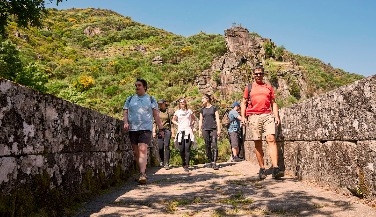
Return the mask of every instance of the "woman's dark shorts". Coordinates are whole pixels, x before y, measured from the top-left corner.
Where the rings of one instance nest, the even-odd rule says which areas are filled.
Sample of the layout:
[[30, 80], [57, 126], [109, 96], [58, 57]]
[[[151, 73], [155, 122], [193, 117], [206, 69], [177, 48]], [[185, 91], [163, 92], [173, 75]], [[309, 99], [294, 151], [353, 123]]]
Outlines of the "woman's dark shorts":
[[144, 143], [149, 145], [151, 141], [152, 137], [152, 131], [144, 130], [140, 130], [142, 131], [129, 131], [129, 135], [130, 141], [132, 145], [138, 145], [140, 143]]

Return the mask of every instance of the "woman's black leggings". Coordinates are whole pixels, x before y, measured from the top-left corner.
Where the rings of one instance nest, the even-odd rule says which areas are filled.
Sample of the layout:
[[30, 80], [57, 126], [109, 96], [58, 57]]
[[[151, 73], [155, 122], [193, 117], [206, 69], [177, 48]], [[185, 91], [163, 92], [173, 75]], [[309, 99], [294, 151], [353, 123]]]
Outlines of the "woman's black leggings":
[[159, 134], [158, 137], [158, 143], [159, 151], [160, 161], [164, 163], [165, 165], [168, 164], [169, 164], [170, 156], [170, 147], [171, 131], [169, 130], [165, 130], [165, 134], [164, 138], [160, 138]]
[[183, 166], [189, 166], [190, 156], [190, 150], [192, 142], [191, 141], [190, 136], [188, 136], [188, 139], [184, 139], [185, 135], [185, 133], [184, 131], [180, 133], [182, 134], [177, 135], [180, 137], [181, 135], [181, 142], [178, 142], [178, 147], [177, 147], [179, 151], [182, 161]]
[[205, 148], [208, 162], [216, 162], [217, 160], [218, 155], [217, 140], [217, 130], [202, 130], [202, 134], [205, 142]]

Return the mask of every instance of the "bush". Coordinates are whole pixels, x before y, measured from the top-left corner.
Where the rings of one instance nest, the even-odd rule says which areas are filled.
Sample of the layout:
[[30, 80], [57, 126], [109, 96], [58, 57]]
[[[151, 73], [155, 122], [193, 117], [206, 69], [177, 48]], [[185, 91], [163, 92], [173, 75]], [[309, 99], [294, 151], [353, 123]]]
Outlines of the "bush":
[[95, 81], [92, 76], [83, 75], [81, 76], [80, 76], [78, 80], [74, 82], [73, 86], [78, 90], [82, 92], [83, 91], [87, 90], [94, 86], [95, 82]]
[[22, 63], [20, 59], [19, 52], [14, 44], [8, 40], [4, 41], [3, 42], [0, 37], [0, 76], [13, 81], [20, 72], [22, 72], [23, 68], [23, 67]]
[[48, 76], [42, 66], [37, 63], [31, 63], [25, 67], [24, 70], [19, 73], [18, 74], [15, 80], [17, 82], [21, 84], [32, 88], [42, 92], [46, 92], [47, 90], [46, 86], [45, 86], [48, 81]]

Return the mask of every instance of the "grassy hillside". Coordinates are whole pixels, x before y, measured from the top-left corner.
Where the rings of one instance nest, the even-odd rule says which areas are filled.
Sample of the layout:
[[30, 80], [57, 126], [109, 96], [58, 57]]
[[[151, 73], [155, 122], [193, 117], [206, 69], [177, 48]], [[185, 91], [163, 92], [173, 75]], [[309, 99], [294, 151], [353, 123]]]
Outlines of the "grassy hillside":
[[[9, 39], [18, 47], [23, 65], [35, 63], [39, 71], [43, 71], [48, 77], [45, 92], [52, 94], [77, 104], [96, 110], [114, 117], [121, 118], [122, 105], [126, 97], [134, 93], [134, 78], [143, 77], [151, 84], [148, 92], [158, 98], [162, 97], [169, 101], [173, 101], [182, 96], [197, 98], [199, 94], [195, 79], [202, 71], [208, 68], [215, 57], [221, 56], [226, 52], [226, 48], [224, 36], [200, 33], [190, 37], [184, 37], [133, 21], [130, 17], [125, 17], [109, 10], [91, 9], [74, 9], [59, 11], [52, 8], [41, 29], [21, 29], [16, 27], [15, 23], [8, 24]], [[317, 59], [290, 54], [290, 59], [294, 60], [305, 69], [307, 82], [311, 85], [311, 95], [318, 91], [326, 91], [361, 78], [362, 76], [347, 73], [324, 64]], [[164, 64], [153, 64], [153, 59], [157, 57], [162, 58]], [[273, 63], [267, 69], [272, 72], [269, 76], [273, 76]], [[198, 101], [195, 101], [193, 106], [197, 107]], [[276, 54], [270, 53], [271, 59]], [[280, 103], [284, 105], [289, 103]]]

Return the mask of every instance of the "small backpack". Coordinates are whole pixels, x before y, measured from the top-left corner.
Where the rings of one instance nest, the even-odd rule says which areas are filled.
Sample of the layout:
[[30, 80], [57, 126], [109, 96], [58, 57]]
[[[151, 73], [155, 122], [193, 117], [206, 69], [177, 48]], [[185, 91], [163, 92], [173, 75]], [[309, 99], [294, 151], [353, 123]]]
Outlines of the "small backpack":
[[229, 110], [226, 110], [223, 116], [221, 121], [222, 125], [226, 127], [227, 128], [230, 126], [231, 122], [230, 118], [229, 117]]

